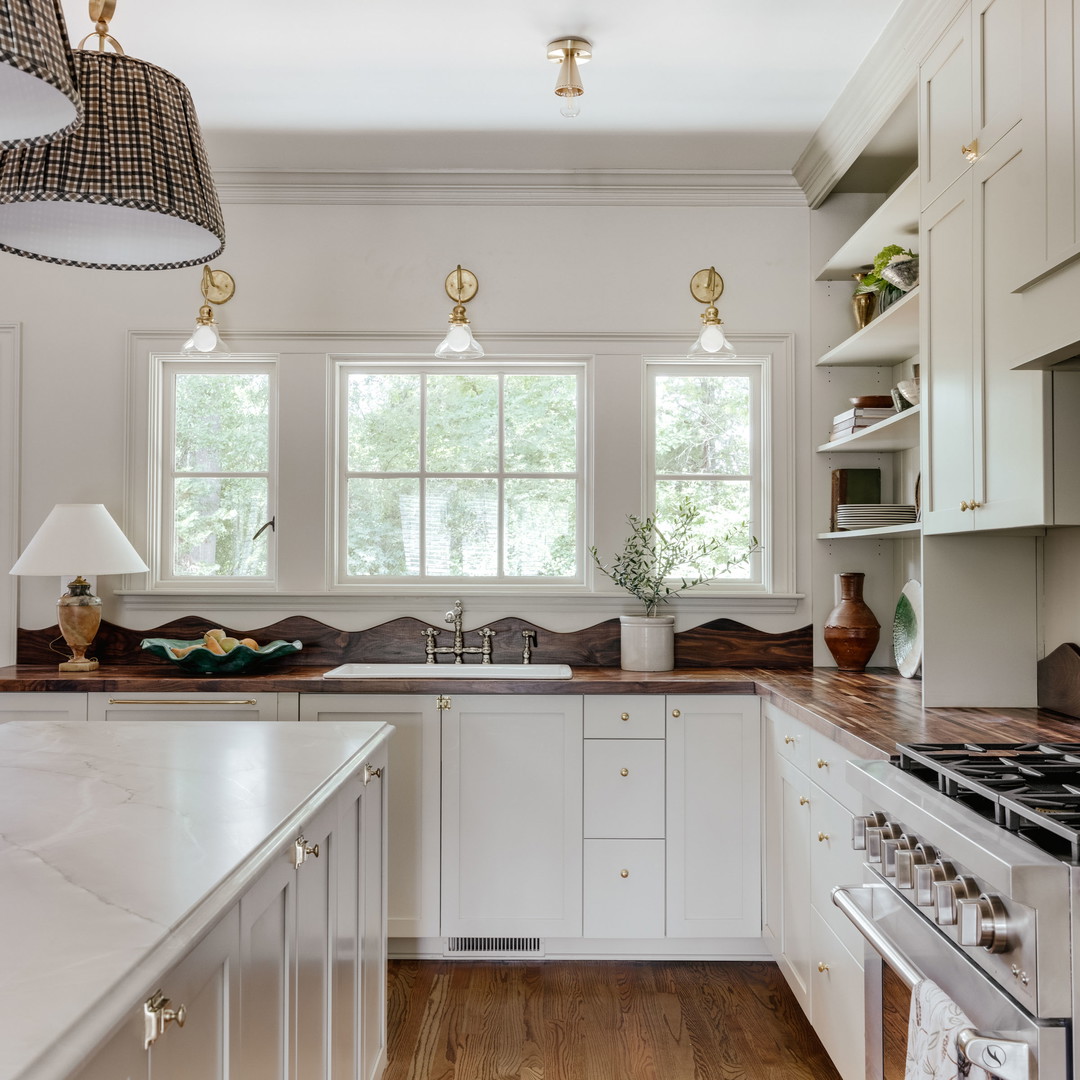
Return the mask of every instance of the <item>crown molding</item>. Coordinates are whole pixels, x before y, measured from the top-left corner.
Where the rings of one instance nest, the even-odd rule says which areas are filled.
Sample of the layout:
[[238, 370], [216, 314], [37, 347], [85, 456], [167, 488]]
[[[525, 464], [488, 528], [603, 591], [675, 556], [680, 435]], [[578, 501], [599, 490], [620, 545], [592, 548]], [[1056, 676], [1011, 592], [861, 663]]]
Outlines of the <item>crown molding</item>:
[[817, 208], [916, 84], [919, 65], [937, 40], [964, 5], [964, 0], [905, 0], [817, 130], [793, 168], [793, 173], [811, 208]]
[[420, 171], [400, 172], [292, 171], [241, 169], [214, 173], [221, 203], [272, 204], [385, 205], [689, 206], [806, 206], [806, 198], [791, 172], [780, 170], [746, 171], [586, 170], [518, 171]]

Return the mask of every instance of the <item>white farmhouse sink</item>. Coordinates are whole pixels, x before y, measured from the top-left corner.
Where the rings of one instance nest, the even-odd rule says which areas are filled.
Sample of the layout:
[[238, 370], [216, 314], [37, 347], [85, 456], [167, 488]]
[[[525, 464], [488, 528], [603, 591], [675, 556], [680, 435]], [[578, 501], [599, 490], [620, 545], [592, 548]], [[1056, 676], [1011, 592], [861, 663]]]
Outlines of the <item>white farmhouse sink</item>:
[[322, 678], [361, 679], [435, 679], [439, 680], [458, 679], [518, 679], [525, 680], [556, 679], [571, 679], [573, 674], [570, 666], [558, 664], [488, 664], [474, 663], [454, 664], [438, 663], [434, 664], [418, 663], [348, 663], [335, 668], [325, 673]]

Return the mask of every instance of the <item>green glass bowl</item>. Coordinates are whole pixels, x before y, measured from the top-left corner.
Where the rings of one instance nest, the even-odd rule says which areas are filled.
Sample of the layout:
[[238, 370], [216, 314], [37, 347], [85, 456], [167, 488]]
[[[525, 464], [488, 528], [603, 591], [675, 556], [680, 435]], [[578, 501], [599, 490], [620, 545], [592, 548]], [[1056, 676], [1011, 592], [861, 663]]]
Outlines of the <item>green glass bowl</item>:
[[197, 643], [195, 641], [158, 638], [148, 638], [141, 641], [141, 648], [176, 665], [183, 670], [203, 674], [236, 674], [255, 669], [303, 649], [300, 640], [292, 641], [277, 640], [262, 646], [257, 650], [244, 645], [237, 645], [229, 652], [221, 656], [206, 649], [194, 649], [182, 657], [178, 657], [171, 651], [171, 647], [184, 648]]

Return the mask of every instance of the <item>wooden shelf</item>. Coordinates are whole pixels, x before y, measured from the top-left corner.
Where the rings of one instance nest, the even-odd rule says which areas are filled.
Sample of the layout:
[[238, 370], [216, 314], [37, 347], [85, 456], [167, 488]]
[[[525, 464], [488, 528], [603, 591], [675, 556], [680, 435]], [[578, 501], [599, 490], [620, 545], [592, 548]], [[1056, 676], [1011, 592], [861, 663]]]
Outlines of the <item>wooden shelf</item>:
[[895, 366], [915, 356], [919, 349], [919, 288], [917, 286], [871, 321], [868, 325], [822, 355], [816, 362], [816, 366]]
[[920, 439], [920, 420], [921, 406], [915, 405], [857, 433], [818, 446], [817, 451], [821, 453], [850, 452], [884, 452], [899, 451], [918, 447]]
[[907, 178], [828, 261], [817, 275], [816, 280], [850, 280], [853, 274], [873, 262], [874, 257], [886, 246], [895, 243], [917, 251], [919, 210], [919, 192], [917, 170]]
[[817, 535], [818, 540], [878, 539], [900, 539], [921, 536], [921, 523], [914, 522], [905, 524], [873, 528], [822, 533]]

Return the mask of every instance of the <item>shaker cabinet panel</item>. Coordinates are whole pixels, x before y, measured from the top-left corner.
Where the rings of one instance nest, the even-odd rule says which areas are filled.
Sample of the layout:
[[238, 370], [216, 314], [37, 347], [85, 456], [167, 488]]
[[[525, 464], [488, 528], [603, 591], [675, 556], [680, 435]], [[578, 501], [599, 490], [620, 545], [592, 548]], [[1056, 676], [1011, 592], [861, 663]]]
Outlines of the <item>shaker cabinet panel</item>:
[[0, 722], [19, 720], [47, 720], [60, 721], [87, 720], [87, 695], [82, 693], [16, 692], [0, 694]]
[[971, 110], [972, 78], [970, 18], [966, 10], [952, 23], [920, 68], [920, 91], [919, 158], [922, 206], [927, 207], [950, 186], [969, 165], [962, 148], [970, 143], [974, 135]]
[[584, 846], [584, 901], [583, 933], [586, 938], [663, 938], [665, 929], [665, 861], [663, 840], [627, 839], [623, 840], [586, 840]]
[[584, 699], [584, 735], [586, 739], [663, 739], [665, 731], [664, 699], [662, 695], [627, 695], [588, 695]]
[[130, 693], [116, 694], [88, 693], [88, 718], [95, 721], [110, 720], [189, 720], [210, 721], [235, 720], [296, 720], [297, 695], [266, 693], [163, 692], [142, 694]]
[[589, 838], [663, 838], [665, 809], [664, 764], [664, 740], [585, 740], [584, 744], [584, 837]]

